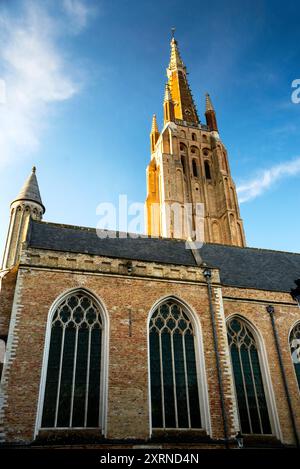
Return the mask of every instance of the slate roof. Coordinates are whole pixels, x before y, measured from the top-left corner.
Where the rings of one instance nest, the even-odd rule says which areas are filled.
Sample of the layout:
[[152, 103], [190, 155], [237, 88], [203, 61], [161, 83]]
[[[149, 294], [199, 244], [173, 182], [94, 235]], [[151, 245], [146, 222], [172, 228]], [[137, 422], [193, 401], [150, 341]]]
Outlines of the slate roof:
[[[185, 248], [185, 242], [181, 240], [141, 237], [135, 238], [127, 237], [107, 238], [99, 238], [95, 229], [35, 221], [31, 220], [31, 224], [27, 240], [29, 246], [42, 249], [76, 253], [85, 253], [110, 257], [189, 266], [197, 265], [191, 250]], [[220, 269], [221, 283], [228, 286], [235, 286], [274, 291], [289, 292], [294, 286], [294, 280], [300, 278], [300, 254], [262, 249], [236, 247], [217, 244], [204, 244], [199, 251], [202, 259], [208, 266]]]

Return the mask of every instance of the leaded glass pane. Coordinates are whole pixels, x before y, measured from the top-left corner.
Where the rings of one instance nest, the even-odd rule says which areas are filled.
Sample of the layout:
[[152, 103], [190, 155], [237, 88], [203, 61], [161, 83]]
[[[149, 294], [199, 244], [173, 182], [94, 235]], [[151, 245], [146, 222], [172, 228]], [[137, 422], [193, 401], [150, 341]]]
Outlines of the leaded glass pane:
[[90, 364], [89, 384], [88, 401], [87, 424], [88, 427], [97, 427], [99, 420], [99, 409], [100, 401], [99, 403], [100, 388], [101, 354], [101, 330], [99, 325], [95, 325], [91, 332]]
[[44, 409], [42, 421], [42, 427], [53, 427], [55, 423], [56, 401], [58, 386], [60, 357], [61, 353], [61, 348], [63, 329], [60, 323], [58, 322], [53, 325], [52, 329], [50, 346], [48, 364], [46, 383], [44, 401]]
[[193, 327], [188, 315], [177, 302], [168, 301], [157, 308], [150, 319], [150, 363], [151, 385], [152, 425], [155, 428], [201, 428], [199, 396], [197, 376], [194, 337]]
[[165, 327], [161, 334], [162, 350], [163, 378], [164, 386], [165, 417], [165, 424], [167, 428], [171, 428], [176, 427], [175, 414], [174, 392], [173, 379], [173, 372], [171, 344], [171, 336], [168, 330]]
[[248, 326], [241, 319], [235, 318], [228, 322], [228, 341], [231, 353], [231, 358], [234, 376], [235, 385], [239, 414], [241, 429], [242, 433], [267, 434], [272, 434], [265, 393], [262, 378], [258, 352], [254, 337]]
[[294, 366], [295, 371], [299, 389], [300, 391], [300, 323], [297, 323], [291, 332], [290, 337], [290, 347], [292, 359]]
[[189, 329], [187, 331], [184, 337], [185, 342], [186, 354], [187, 369], [188, 383], [188, 389], [189, 399], [191, 411], [191, 426], [194, 428], [201, 428], [200, 412], [199, 403], [198, 387], [197, 380], [196, 365], [194, 345], [194, 338]]
[[161, 381], [160, 351], [159, 336], [156, 330], [153, 328], [150, 332], [150, 355], [156, 358], [150, 360], [151, 386], [151, 392], [152, 414], [152, 426], [156, 428], [163, 427], [162, 414], [162, 404]]
[[184, 353], [183, 348], [184, 346], [182, 333], [181, 335], [177, 329], [173, 334], [174, 353], [175, 369], [176, 389], [177, 401], [178, 423], [179, 428], [189, 428], [189, 423], [187, 407], [187, 384], [185, 375], [185, 368]]
[[90, 297], [82, 293], [74, 294], [62, 301], [53, 315], [52, 323], [44, 401], [42, 421], [42, 428], [100, 427], [101, 350], [102, 342], [102, 323], [101, 314], [97, 306]]
[[241, 428], [243, 433], [251, 433], [250, 424], [248, 417], [248, 405], [246, 395], [246, 390], [244, 384], [243, 373], [242, 369], [240, 356], [239, 351], [235, 344], [232, 344], [231, 349], [231, 356], [234, 373], [236, 392], [238, 404], [239, 413]]
[[78, 331], [77, 354], [76, 366], [75, 375], [74, 398], [74, 405], [72, 423], [72, 427], [84, 427], [85, 405], [86, 392], [87, 376], [88, 354], [89, 330], [85, 323]]
[[64, 350], [62, 364], [60, 387], [59, 400], [57, 423], [57, 427], [68, 427], [70, 419], [71, 398], [72, 392], [72, 383], [74, 360], [75, 338], [76, 332], [74, 324], [71, 321], [67, 326], [65, 330], [64, 345]]

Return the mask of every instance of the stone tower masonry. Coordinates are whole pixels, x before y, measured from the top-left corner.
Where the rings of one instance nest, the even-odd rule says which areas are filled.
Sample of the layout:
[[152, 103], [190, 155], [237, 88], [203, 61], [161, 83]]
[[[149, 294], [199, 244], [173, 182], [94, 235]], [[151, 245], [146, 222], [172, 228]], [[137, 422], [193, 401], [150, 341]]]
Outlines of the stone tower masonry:
[[[146, 227], [148, 235], [174, 238], [189, 239], [202, 222], [203, 242], [242, 246], [246, 245], [243, 223], [240, 214], [235, 185], [231, 176], [226, 148], [220, 139], [215, 111], [210, 96], [206, 94], [206, 125], [201, 124], [187, 79], [187, 72], [179, 52], [177, 41], [173, 37], [171, 41], [171, 57], [167, 72], [168, 81], [166, 85], [164, 101], [164, 126], [160, 133], [154, 114], [150, 136], [151, 158], [147, 171]], [[191, 207], [191, 222], [188, 226], [184, 221], [184, 208], [187, 204]], [[203, 211], [199, 218], [198, 206], [202, 207]], [[178, 231], [177, 219], [182, 221]], [[175, 214], [174, 205], [179, 210]]]

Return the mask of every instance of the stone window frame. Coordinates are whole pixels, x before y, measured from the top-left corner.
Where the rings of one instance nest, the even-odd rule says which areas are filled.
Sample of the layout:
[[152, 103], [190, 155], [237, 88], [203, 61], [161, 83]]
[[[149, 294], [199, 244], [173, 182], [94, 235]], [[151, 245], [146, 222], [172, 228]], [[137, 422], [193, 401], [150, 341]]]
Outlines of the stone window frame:
[[[102, 365], [100, 390], [101, 426], [97, 430], [106, 438], [107, 430], [108, 389], [109, 343], [109, 318], [106, 306], [103, 301], [94, 293], [90, 290], [84, 287], [76, 287], [67, 290], [60, 294], [54, 301], [49, 309], [47, 320], [41, 373], [37, 411], [34, 436], [36, 438], [39, 432], [46, 429], [42, 427], [42, 421], [43, 407], [46, 383], [51, 334], [52, 319], [59, 305], [68, 297], [80, 293], [89, 296], [97, 305], [102, 315], [103, 324], [102, 335], [102, 344], [101, 357]], [[59, 432], [61, 428], [51, 428], [50, 430], [54, 432]], [[82, 426], [82, 430], [86, 430], [86, 428]], [[72, 427], [69, 427], [70, 431], [72, 431]], [[68, 430], [68, 428], [63, 428], [63, 430]]]
[[[241, 314], [237, 313], [231, 313], [226, 319], [226, 335], [227, 333], [227, 323], [233, 319], [236, 318], [244, 322], [248, 326], [254, 337], [257, 345], [257, 349], [261, 371], [262, 378], [269, 415], [272, 432], [272, 435], [277, 437], [282, 442], [282, 433], [277, 409], [275, 395], [272, 382], [266, 347], [262, 334], [253, 322]], [[238, 420], [238, 424], [240, 429], [239, 415], [234, 377], [230, 350], [227, 342], [228, 351], [230, 362], [230, 366], [235, 400], [236, 412]]]
[[[212, 435], [208, 388], [203, 339], [202, 329], [199, 317], [192, 307], [182, 299], [175, 295], [166, 295], [157, 300], [151, 308], [148, 315], [147, 326], [147, 339], [148, 361], [148, 387], [149, 419], [149, 434], [151, 438], [153, 432], [152, 421], [151, 392], [150, 360], [150, 336], [149, 331], [150, 321], [153, 314], [159, 306], [166, 302], [171, 301], [178, 303], [188, 316], [192, 324], [195, 335], [195, 347], [196, 363], [198, 386], [200, 406], [200, 411], [202, 427], [198, 430], [202, 431], [205, 430], [208, 435]], [[177, 428], [176, 431], [188, 431]], [[193, 432], [196, 430], [192, 428], [191, 431]]]

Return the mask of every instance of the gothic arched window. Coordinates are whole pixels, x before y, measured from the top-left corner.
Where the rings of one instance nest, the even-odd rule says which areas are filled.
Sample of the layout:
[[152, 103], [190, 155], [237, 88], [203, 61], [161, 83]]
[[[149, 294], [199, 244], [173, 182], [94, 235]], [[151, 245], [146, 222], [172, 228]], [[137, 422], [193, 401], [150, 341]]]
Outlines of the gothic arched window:
[[194, 328], [188, 314], [176, 300], [168, 300], [158, 306], [151, 317], [149, 326], [150, 344], [150, 370], [151, 390], [152, 428], [201, 428], [201, 424], [197, 367], [195, 348], [195, 337]]
[[290, 334], [289, 340], [292, 359], [293, 362], [299, 389], [300, 391], [300, 322], [295, 325]]
[[181, 162], [183, 170], [183, 173], [186, 174], [186, 165], [185, 156], [183, 155], [181, 155]]
[[194, 160], [193, 158], [192, 162], [193, 176], [196, 177], [198, 176], [197, 165], [195, 158]]
[[101, 419], [101, 394], [102, 382], [101, 378], [102, 362], [103, 318], [99, 306], [91, 296], [84, 292], [78, 291], [66, 296], [57, 307], [51, 321], [51, 331], [46, 380], [42, 419], [42, 428], [99, 428]]
[[210, 166], [208, 161], [205, 161], [204, 163], [205, 169], [205, 173], [206, 179], [211, 179], [211, 175]]
[[235, 387], [241, 428], [241, 432], [245, 434], [272, 434], [262, 375], [259, 355], [256, 340], [249, 326], [242, 320], [236, 317], [228, 321], [227, 328], [229, 345], [234, 376]]

